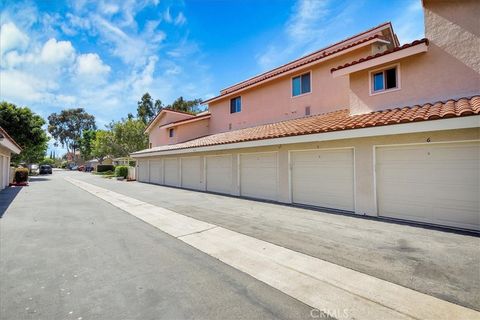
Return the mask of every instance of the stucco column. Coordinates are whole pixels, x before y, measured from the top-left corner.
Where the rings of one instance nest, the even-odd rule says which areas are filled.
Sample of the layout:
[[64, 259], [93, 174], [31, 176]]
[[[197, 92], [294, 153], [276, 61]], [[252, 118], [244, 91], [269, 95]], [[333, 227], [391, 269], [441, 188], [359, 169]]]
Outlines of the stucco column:
[[289, 155], [288, 151], [280, 146], [278, 154], [278, 173], [279, 171], [278, 177], [279, 181], [278, 188], [279, 188], [278, 193], [278, 201], [285, 203], [291, 203], [290, 194], [290, 184], [289, 177], [290, 173], [289, 162]]
[[376, 216], [375, 192], [374, 185], [374, 166], [373, 145], [370, 143], [360, 143], [355, 146], [355, 203], [356, 207], [355, 214]]
[[238, 154], [233, 154], [232, 157], [232, 195], [240, 196], [240, 183], [239, 178], [240, 180], [239, 164], [240, 158], [239, 160], [240, 155]]

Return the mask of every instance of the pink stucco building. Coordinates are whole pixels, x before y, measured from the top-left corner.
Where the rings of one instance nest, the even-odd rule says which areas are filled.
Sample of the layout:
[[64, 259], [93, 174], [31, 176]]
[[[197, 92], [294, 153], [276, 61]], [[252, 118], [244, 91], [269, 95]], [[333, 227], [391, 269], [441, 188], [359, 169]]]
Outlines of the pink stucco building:
[[223, 89], [219, 95], [206, 101], [208, 112], [192, 115], [164, 109], [149, 125], [150, 148], [132, 154], [138, 161], [138, 181], [308, 206], [394, 220], [398, 219], [464, 229], [480, 230], [480, 208], [478, 195], [480, 191], [480, 53], [480, 3], [476, 1], [445, 1], [423, 0], [426, 38], [400, 45], [391, 23], [385, 23], [274, 69]]

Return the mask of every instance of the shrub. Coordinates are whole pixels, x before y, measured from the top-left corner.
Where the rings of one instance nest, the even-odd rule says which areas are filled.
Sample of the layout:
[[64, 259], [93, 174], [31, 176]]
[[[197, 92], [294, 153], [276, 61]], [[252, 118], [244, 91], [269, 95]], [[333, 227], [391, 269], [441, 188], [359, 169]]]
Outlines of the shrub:
[[126, 178], [128, 175], [128, 166], [117, 166], [115, 169], [115, 176], [117, 177], [121, 177]]
[[44, 158], [40, 163], [40, 165], [47, 165], [54, 166], [55, 164], [55, 160], [50, 158]]
[[29, 171], [27, 168], [17, 168], [15, 171], [15, 182], [18, 183], [26, 182], [28, 181], [28, 177]]
[[102, 165], [104, 164], [99, 164], [97, 167], [97, 172], [101, 172], [110, 171], [114, 171], [115, 169], [114, 165], [106, 165], [108, 164]]

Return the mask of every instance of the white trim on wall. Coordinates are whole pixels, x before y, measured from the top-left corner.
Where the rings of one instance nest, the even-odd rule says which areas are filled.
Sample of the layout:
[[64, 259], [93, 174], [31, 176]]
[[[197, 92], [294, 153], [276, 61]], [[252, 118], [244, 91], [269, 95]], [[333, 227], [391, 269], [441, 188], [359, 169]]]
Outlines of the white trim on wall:
[[[290, 77], [290, 95], [291, 99], [299, 98], [305, 96], [309, 95], [313, 93], [313, 71], [310, 69], [306, 70], [300, 71], [299, 72]], [[293, 96], [293, 79], [297, 77], [300, 77], [300, 82], [301, 80], [301, 76], [306, 74], [309, 74], [310, 76], [310, 91], [308, 92], [302, 93], [298, 95]]]
[[[395, 63], [397, 64], [393, 64], [372, 70], [370, 70], [368, 74], [369, 82], [369, 96], [374, 96], [401, 90], [401, 77], [400, 75], [401, 71], [400, 67], [400, 63]], [[394, 88], [389, 89], [385, 89], [386, 85], [386, 78], [384, 75], [384, 89], [380, 91], [373, 91], [373, 80], [372, 75], [381, 71], [385, 71], [392, 68], [396, 68], [396, 80], [397, 86]]]

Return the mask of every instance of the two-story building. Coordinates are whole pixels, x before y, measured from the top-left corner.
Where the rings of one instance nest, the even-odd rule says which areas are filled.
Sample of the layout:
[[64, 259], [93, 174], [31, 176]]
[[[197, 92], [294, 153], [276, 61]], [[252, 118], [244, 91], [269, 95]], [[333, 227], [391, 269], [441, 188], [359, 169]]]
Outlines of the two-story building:
[[355, 214], [405, 220], [464, 229], [480, 230], [480, 21], [480, 3], [476, 1], [447, 1], [423, 0], [426, 37], [401, 46], [390, 22], [383, 24], [222, 90], [219, 95], [206, 101], [209, 111], [198, 115], [186, 114], [170, 110], [162, 110], [146, 129], [150, 138], [150, 148], [132, 154], [138, 161], [138, 181], [203, 191], [328, 209]]

